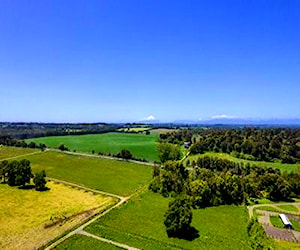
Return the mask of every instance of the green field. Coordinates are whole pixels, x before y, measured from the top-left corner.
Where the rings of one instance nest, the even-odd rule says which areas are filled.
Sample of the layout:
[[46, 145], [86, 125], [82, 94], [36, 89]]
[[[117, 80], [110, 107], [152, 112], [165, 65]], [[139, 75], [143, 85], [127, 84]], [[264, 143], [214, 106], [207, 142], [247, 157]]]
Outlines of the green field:
[[45, 143], [48, 147], [57, 148], [61, 144], [63, 144], [72, 150], [91, 153], [93, 149], [96, 154], [100, 152], [107, 154], [115, 154], [119, 152], [123, 149], [127, 149], [137, 158], [141, 159], [145, 159], [149, 161], [159, 161], [156, 149], [157, 141], [158, 136], [153, 134], [149, 135], [142, 134], [126, 133], [106, 133], [102, 134], [84, 135], [61, 136], [45, 137], [30, 139], [26, 140], [27, 143], [33, 141], [37, 143]]
[[224, 153], [207, 152], [203, 154], [189, 155], [186, 160], [185, 158], [185, 163], [189, 158], [190, 162], [194, 160], [195, 162], [200, 157], [209, 156], [213, 157], [217, 157], [228, 160], [241, 163], [248, 163], [252, 165], [256, 165], [259, 166], [276, 168], [280, 169], [282, 171], [292, 172], [293, 171], [300, 171], [300, 164], [291, 164], [274, 162], [254, 161], [247, 160], [241, 159], [236, 158], [228, 154]]
[[169, 199], [154, 193], [147, 191], [139, 196], [134, 198], [120, 208], [114, 210], [91, 225], [85, 231], [135, 247], [145, 249], [170, 249], [174, 248], [195, 249], [250, 249], [248, 245], [248, 236], [246, 230], [248, 216], [247, 212], [243, 206], [223, 206], [206, 208], [193, 211], [193, 219], [192, 224], [199, 232], [200, 237], [191, 241], [174, 238], [168, 238], [163, 224], [165, 211], [167, 210]]
[[0, 160], [1, 160], [9, 158], [14, 157], [21, 155], [28, 154], [36, 152], [38, 152], [38, 150], [27, 148], [15, 147], [11, 147], [0, 145]]
[[45, 169], [47, 176], [67, 181], [114, 194], [123, 195], [129, 195], [139, 188], [149, 183], [152, 176], [152, 168], [144, 165], [123, 161], [112, 160], [82, 156], [78, 156], [70, 155], [58, 152], [48, 151], [39, 154], [23, 157], [31, 161], [33, 172], [40, 170]]
[[75, 234], [75, 235], [65, 241], [61, 244], [54, 248], [55, 249], [61, 250], [68, 249], [74, 250], [83, 249], [104, 250], [116, 250], [121, 249], [111, 244], [106, 243], [86, 236], [82, 235]]

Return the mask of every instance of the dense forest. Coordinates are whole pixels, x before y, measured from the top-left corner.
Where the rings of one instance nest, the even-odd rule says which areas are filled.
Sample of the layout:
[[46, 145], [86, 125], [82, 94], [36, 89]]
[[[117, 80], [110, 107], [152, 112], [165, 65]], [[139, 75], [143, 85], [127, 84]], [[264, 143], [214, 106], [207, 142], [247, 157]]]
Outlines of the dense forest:
[[269, 161], [273, 161], [280, 160], [284, 163], [295, 163], [300, 161], [300, 129], [286, 128], [261, 128], [225, 129], [209, 128], [203, 129], [198, 128], [194, 129], [189, 129], [181, 130], [163, 135], [160, 136], [161, 140], [173, 143], [181, 144], [185, 141], [193, 142], [190, 150], [191, 154], [196, 154], [203, 153], [208, 151], [228, 153], [238, 158], [242, 158], [250, 160]]
[[199, 158], [195, 166], [190, 166], [186, 167], [181, 163], [174, 161], [166, 162], [164, 166], [154, 168], [153, 176], [153, 180], [149, 188], [153, 191], [161, 193], [164, 196], [172, 196], [183, 193], [189, 197], [193, 207], [197, 208], [227, 204], [238, 204], [247, 203], [250, 198], [268, 198], [272, 200], [287, 200], [291, 197], [300, 197], [300, 173], [282, 173], [279, 169], [260, 167], [253, 165], [238, 163], [223, 159], [208, 156]]

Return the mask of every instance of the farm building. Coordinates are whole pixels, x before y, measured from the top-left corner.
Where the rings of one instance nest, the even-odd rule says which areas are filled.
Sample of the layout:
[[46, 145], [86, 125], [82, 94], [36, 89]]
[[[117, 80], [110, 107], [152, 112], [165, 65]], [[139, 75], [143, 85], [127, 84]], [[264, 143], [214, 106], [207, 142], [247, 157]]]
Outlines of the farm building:
[[292, 225], [288, 218], [285, 214], [279, 214], [279, 216], [283, 223], [285, 228], [289, 228], [292, 229]]
[[191, 144], [191, 142], [184, 142], [184, 146], [185, 148], [189, 148], [189, 147]]

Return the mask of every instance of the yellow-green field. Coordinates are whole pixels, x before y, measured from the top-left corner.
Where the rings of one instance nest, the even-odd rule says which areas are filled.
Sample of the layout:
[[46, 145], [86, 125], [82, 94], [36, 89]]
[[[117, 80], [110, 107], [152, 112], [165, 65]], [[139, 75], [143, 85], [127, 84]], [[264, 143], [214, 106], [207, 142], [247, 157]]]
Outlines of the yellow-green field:
[[0, 146], [0, 160], [9, 159], [7, 158], [15, 157], [21, 155], [29, 154], [31, 153], [38, 152], [38, 150], [36, 149], [25, 148], [15, 147], [9, 147], [1, 145]]
[[0, 249], [36, 249], [62, 234], [62, 233], [95, 214], [104, 210], [117, 201], [113, 198], [80, 190], [65, 185], [52, 182], [48, 182], [47, 185], [51, 190], [40, 192], [33, 190], [25, 190], [15, 187], [11, 187], [5, 184], [0, 184]]

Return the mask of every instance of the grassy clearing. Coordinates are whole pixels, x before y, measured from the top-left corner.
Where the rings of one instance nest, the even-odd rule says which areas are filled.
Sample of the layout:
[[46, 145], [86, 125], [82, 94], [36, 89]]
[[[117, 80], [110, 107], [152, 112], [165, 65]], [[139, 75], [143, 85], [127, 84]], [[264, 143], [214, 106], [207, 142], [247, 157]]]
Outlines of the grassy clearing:
[[247, 212], [243, 206], [222, 206], [203, 209], [193, 211], [193, 220], [192, 224], [199, 232], [200, 236], [192, 241], [182, 240], [184, 239], [168, 238], [166, 233], [164, 223], [164, 214], [167, 209], [169, 200], [147, 190], [138, 197], [136, 197], [120, 208], [114, 210], [91, 225], [86, 230], [91, 233], [110, 239], [136, 247], [147, 249], [171, 249], [177, 247], [187, 249], [249, 249], [246, 229], [248, 217]]
[[27, 148], [13, 147], [11, 147], [0, 145], [0, 160], [8, 158], [15, 157], [21, 155], [37, 152], [39, 150]]
[[275, 241], [276, 248], [274, 249], [283, 250], [297, 250], [295, 249], [299, 250], [299, 243], [295, 243], [286, 241]]
[[246, 164], [247, 163], [252, 164], [250, 165], [255, 165], [259, 166], [277, 168], [281, 170], [281, 171], [285, 171], [289, 172], [296, 171], [300, 169], [300, 164], [291, 164], [274, 162], [254, 161], [247, 160], [241, 159], [236, 158], [228, 154], [224, 153], [207, 152], [203, 154], [191, 155], [189, 155], [185, 161], [186, 162], [189, 158], [190, 162], [194, 160], [195, 162], [200, 157], [208, 156], [217, 157], [225, 159], [232, 161]]
[[[96, 195], [61, 184], [56, 184], [48, 181], [47, 186], [51, 189], [44, 192], [38, 192], [33, 189], [29, 190], [23, 190], [16, 187], [10, 187], [5, 184], [0, 184], [0, 249], [36, 249], [40, 246], [46, 243], [87, 218], [87, 217], [104, 210], [117, 201], [111, 197], [100, 195]], [[69, 219], [58, 222], [65, 217]], [[48, 225], [47, 229], [44, 225]]]
[[110, 153], [115, 154], [119, 152], [123, 149], [127, 149], [132, 153], [134, 157], [151, 161], [158, 161], [158, 157], [156, 149], [157, 139], [157, 135], [134, 134], [132, 133], [106, 133], [102, 134], [84, 135], [65, 136], [61, 136], [45, 137], [30, 139], [26, 140], [27, 143], [33, 141], [37, 143], [43, 143], [52, 148], [57, 148], [61, 144], [63, 144], [72, 150], [76, 150], [82, 152], [86, 152], [91, 153], [93, 149], [97, 153], [101, 152], [106, 154]]
[[151, 135], [152, 134], [156, 134], [156, 135], [169, 133], [178, 131], [178, 129], [174, 129], [162, 128], [157, 128], [159, 129], [154, 129], [150, 130]]
[[83, 235], [75, 234], [75, 235], [68, 239], [63, 242], [63, 243], [53, 249], [61, 250], [68, 249], [73, 250], [84, 249], [103, 250], [115, 250], [120, 249], [119, 247], [88, 237]]
[[273, 226], [280, 228], [284, 228], [284, 226], [280, 218], [278, 217], [280, 216], [270, 216], [270, 220]]
[[136, 190], [150, 182], [152, 175], [152, 171], [151, 167], [139, 164], [124, 161], [120, 161], [89, 157], [69, 155], [63, 153], [50, 151], [39, 154], [24, 157], [31, 161], [33, 172], [45, 169], [47, 176], [67, 181], [85, 186], [91, 188], [111, 193], [125, 196], [131, 194]]
[[289, 212], [299, 212], [298, 208], [294, 205], [278, 205], [275, 207], [277, 207], [282, 210]]

